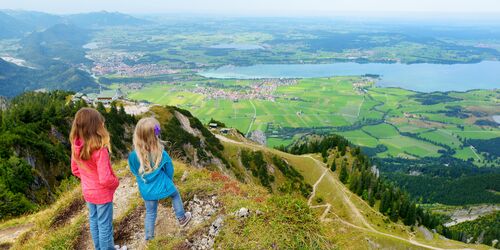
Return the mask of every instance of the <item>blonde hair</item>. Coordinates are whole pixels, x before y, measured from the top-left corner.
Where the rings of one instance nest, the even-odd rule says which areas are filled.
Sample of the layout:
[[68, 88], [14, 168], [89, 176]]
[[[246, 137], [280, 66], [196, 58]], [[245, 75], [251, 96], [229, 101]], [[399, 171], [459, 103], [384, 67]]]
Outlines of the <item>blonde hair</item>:
[[[111, 153], [110, 138], [109, 133], [105, 127], [105, 118], [96, 110], [92, 108], [81, 108], [76, 114], [72, 126], [70, 134], [70, 140], [72, 147], [72, 156], [77, 160], [89, 160], [93, 151], [106, 147]], [[75, 140], [82, 139], [83, 141], [83, 147], [78, 156], [74, 146]]]
[[142, 118], [137, 124], [134, 132], [133, 141], [134, 147], [140, 163], [139, 172], [140, 173], [150, 172], [156, 169], [159, 165], [161, 161], [164, 148], [163, 143], [160, 139], [160, 124], [157, 119], [151, 117], [146, 118]]

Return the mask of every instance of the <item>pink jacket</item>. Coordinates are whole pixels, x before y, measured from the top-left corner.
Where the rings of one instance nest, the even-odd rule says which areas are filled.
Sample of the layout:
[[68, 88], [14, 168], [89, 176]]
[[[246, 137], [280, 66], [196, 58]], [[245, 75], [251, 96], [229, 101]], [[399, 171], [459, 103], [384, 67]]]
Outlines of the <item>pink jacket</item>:
[[[72, 174], [81, 179], [82, 190], [85, 201], [95, 204], [105, 204], [113, 201], [114, 193], [119, 184], [119, 181], [112, 170], [109, 155], [107, 148], [102, 148], [93, 152], [92, 151], [91, 159], [87, 160], [74, 159], [72, 156], [71, 163]], [[74, 143], [74, 147], [78, 156], [83, 146], [83, 140], [77, 139]]]

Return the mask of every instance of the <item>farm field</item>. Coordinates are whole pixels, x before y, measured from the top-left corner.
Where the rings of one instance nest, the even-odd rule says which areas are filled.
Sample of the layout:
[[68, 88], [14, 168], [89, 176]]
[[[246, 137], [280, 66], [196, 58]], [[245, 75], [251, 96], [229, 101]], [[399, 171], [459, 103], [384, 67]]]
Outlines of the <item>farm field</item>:
[[[405, 157], [409, 158], [430, 157], [437, 157], [447, 152], [454, 157], [465, 160], [471, 159], [478, 166], [484, 165], [485, 153], [475, 152], [466, 145], [466, 139], [490, 139], [500, 137], [500, 129], [496, 126], [478, 125], [477, 120], [492, 121], [492, 116], [498, 114], [500, 90], [475, 90], [466, 92], [422, 93], [396, 88], [384, 88], [375, 86], [373, 78], [354, 77], [307, 78], [285, 83], [268, 80], [203, 79], [170, 84], [150, 84], [136, 91], [128, 91], [128, 99], [143, 100], [162, 105], [175, 105], [187, 109], [206, 123], [213, 118], [239, 130], [245, 134], [258, 130], [266, 133], [268, 146], [287, 145], [304, 134], [313, 132], [330, 133], [337, 133], [347, 138], [353, 143], [361, 147], [374, 149], [379, 145], [376, 155], [380, 157]], [[235, 99], [230, 97], [236, 93], [245, 93], [249, 95]]]

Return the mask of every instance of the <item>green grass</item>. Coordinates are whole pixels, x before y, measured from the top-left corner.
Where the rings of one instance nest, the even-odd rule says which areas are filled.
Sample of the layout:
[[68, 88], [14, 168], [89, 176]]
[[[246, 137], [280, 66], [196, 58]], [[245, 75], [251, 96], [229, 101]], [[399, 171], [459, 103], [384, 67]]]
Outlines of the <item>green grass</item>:
[[[459, 106], [463, 109], [481, 113], [491, 117], [499, 107], [494, 91], [483, 90], [464, 92], [453, 92], [448, 95], [460, 99], [459, 101], [429, 105], [424, 105], [414, 98], [415, 92], [397, 88], [389, 88], [371, 87], [366, 94], [359, 94], [353, 87], [353, 83], [360, 81], [360, 77], [332, 77], [323, 78], [299, 79], [295, 85], [278, 86], [273, 95], [277, 97], [274, 101], [258, 99], [233, 101], [208, 99], [205, 95], [190, 92], [198, 86], [202, 86], [206, 82], [221, 84], [227, 87], [247, 87], [252, 85], [253, 80], [215, 79], [190, 80], [176, 84], [151, 84], [138, 91], [129, 93], [129, 99], [145, 100], [164, 105], [176, 105], [190, 111], [203, 122], [207, 123], [211, 118], [221, 121], [245, 133], [255, 130], [267, 131], [268, 124], [273, 123], [273, 129], [286, 127], [294, 128], [340, 127], [353, 125], [368, 120], [377, 120], [384, 123], [377, 125], [370, 125], [339, 131], [331, 128], [331, 132], [341, 134], [357, 145], [365, 147], [375, 147], [380, 144], [385, 145], [389, 150], [378, 155], [382, 157], [393, 156], [410, 157], [439, 156], [437, 150], [442, 149], [433, 144], [444, 144], [458, 150], [462, 145], [459, 139], [487, 139], [500, 137], [500, 128], [473, 126], [474, 118], [464, 119], [447, 115], [450, 106]], [[284, 145], [290, 143], [290, 137], [297, 138], [299, 133], [279, 137], [268, 138], [268, 146]], [[425, 140], [410, 138], [400, 138], [399, 131], [417, 134]], [[461, 159], [469, 158], [470, 154], [463, 150], [454, 156]], [[290, 100], [291, 97], [297, 97], [301, 100]], [[252, 121], [255, 113], [255, 121]]]
[[380, 154], [380, 156], [400, 156], [400, 154], [406, 154], [415, 155], [419, 157], [428, 157], [439, 156], [437, 151], [444, 148], [442, 148], [429, 143], [408, 137], [402, 136], [397, 136], [392, 138], [384, 139], [380, 139], [380, 142], [387, 146], [389, 150]]
[[370, 126], [366, 126], [362, 128], [363, 131], [368, 134], [378, 139], [385, 139], [394, 137], [399, 135], [398, 131], [391, 125], [387, 124], [378, 124], [380, 125]]
[[437, 130], [428, 132], [420, 133], [418, 136], [429, 140], [435, 142], [447, 145], [451, 147], [452, 148], [457, 148], [458, 146], [462, 144], [458, 139], [458, 138], [448, 131], [440, 129]]
[[376, 147], [379, 143], [377, 139], [369, 135], [365, 132], [361, 130], [355, 130], [357, 131], [339, 132], [335, 132], [335, 134], [338, 134], [346, 138], [351, 142], [357, 145], [367, 147]]

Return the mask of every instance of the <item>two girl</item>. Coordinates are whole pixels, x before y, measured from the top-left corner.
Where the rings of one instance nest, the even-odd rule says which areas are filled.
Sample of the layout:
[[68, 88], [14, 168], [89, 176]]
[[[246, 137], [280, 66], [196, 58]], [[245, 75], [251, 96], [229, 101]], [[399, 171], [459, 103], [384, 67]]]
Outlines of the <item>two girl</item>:
[[[71, 169], [73, 174], [81, 180], [82, 191], [89, 210], [89, 221], [91, 234], [95, 249], [114, 249], [113, 230], [113, 196], [120, 182], [112, 170], [109, 154], [111, 150], [109, 133], [105, 127], [105, 119], [97, 110], [90, 108], [82, 108], [76, 113], [70, 133], [71, 152]], [[185, 213], [180, 196], [172, 181], [173, 167], [171, 159], [164, 150], [160, 140], [160, 125], [154, 118], [146, 118], [139, 121], [134, 134], [134, 144], [135, 150], [130, 154], [129, 161], [130, 168], [136, 177], [141, 195], [145, 199], [146, 211], [145, 225], [146, 229], [146, 241], [154, 238], [154, 226], [156, 219], [156, 210], [159, 199], [171, 197], [175, 212], [181, 226], [185, 226], [189, 221], [191, 217], [190, 213]]]

